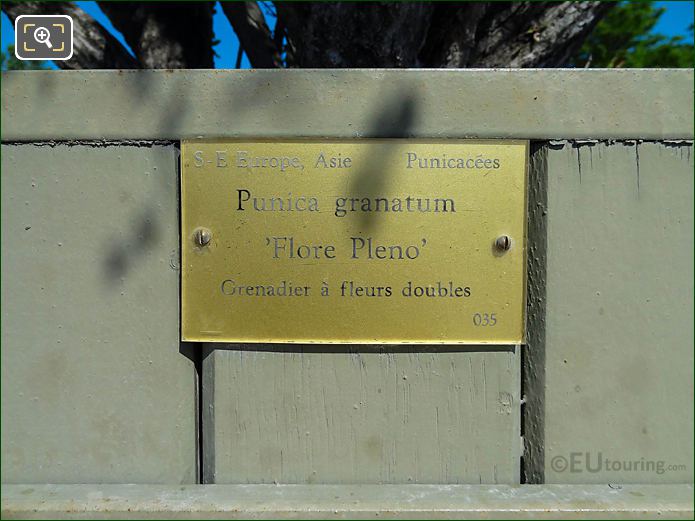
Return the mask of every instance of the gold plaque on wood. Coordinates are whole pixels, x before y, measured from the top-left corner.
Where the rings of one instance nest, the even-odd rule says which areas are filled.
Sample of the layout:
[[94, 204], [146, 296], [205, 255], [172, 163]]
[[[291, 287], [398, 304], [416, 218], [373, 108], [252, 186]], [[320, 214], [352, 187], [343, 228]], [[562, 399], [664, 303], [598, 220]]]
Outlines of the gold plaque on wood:
[[357, 140], [191, 140], [182, 142], [181, 197], [182, 271], [182, 339], [188, 341], [237, 342], [396, 344], [517, 344], [523, 342], [525, 309], [525, 236], [528, 141], [361, 139]]

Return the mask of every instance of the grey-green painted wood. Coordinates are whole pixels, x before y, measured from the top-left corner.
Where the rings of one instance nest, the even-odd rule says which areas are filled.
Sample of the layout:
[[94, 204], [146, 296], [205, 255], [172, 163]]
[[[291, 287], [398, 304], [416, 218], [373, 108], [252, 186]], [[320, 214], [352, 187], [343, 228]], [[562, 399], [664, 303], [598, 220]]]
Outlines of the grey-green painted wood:
[[2, 146], [2, 428], [1, 435], [2, 481], [6, 483], [196, 483], [195, 374], [193, 364], [178, 351], [178, 254], [177, 149], [173, 146]]
[[2, 485], [2, 519], [442, 519], [693, 519], [693, 485], [598, 485], [529, 485], [525, 486], [443, 485], [198, 485], [176, 487], [149, 485], [38, 485]]
[[216, 483], [518, 483], [520, 450], [519, 425], [519, 358], [516, 350], [503, 348], [489, 352], [453, 348], [399, 347], [387, 352], [372, 347], [350, 352], [333, 347], [308, 347], [282, 351], [222, 349], [211, 351], [203, 362], [203, 386], [203, 441], [205, 449], [204, 482]]
[[[137, 142], [99, 147], [72, 141], [63, 146], [3, 146], [2, 332], [2, 481], [191, 482], [195, 480], [195, 390], [192, 364], [178, 353], [177, 208], [174, 147]], [[547, 185], [531, 183], [531, 203], [530, 245], [540, 248], [532, 272], [531, 301], [527, 373], [526, 458], [538, 479], [550, 482], [691, 482], [693, 478], [693, 250], [692, 143], [555, 142], [535, 155], [531, 174], [547, 172]], [[693, 70], [539, 71], [322, 71], [82, 71], [8, 72], [2, 75], [2, 138], [7, 141], [176, 139], [194, 137], [341, 137], [388, 136], [565, 139], [693, 139]], [[349, 353], [319, 349], [305, 353], [219, 350], [204, 359], [204, 459], [207, 479], [220, 482], [315, 483], [516, 482], [519, 475], [518, 354], [457, 352]], [[586, 453], [615, 461], [660, 462], [685, 468], [663, 472], [559, 472], [551, 463]], [[656, 514], [675, 488], [624, 487], [652, 501], [626, 514], [615, 492], [599, 506], [623, 516]], [[313, 503], [299, 493], [290, 509], [271, 511], [304, 517]], [[540, 506], [557, 515], [559, 495]], [[587, 487], [561, 489], [588, 498]], [[387, 125], [394, 118], [408, 123], [397, 129]], [[257, 510], [241, 501], [242, 516]], [[143, 225], [153, 215], [160, 227]]]
[[545, 328], [546, 306], [547, 222], [547, 146], [535, 143], [530, 152], [527, 200], [528, 215], [527, 234], [527, 300], [526, 343], [523, 347], [522, 366], [522, 395], [525, 401], [522, 418], [524, 450], [522, 472], [522, 482], [537, 484], [544, 482], [545, 451], [544, 444], [545, 372]]
[[[692, 143], [584, 143], [561, 142], [552, 144], [547, 151], [547, 271], [545, 341], [545, 482], [550, 483], [666, 483], [693, 482], [693, 170]], [[638, 470], [611, 470], [604, 467], [595, 473], [587, 471], [585, 452], [590, 454], [590, 468], [595, 469], [598, 456], [618, 463], [613, 468], [625, 468], [630, 461]], [[575, 472], [559, 468], [575, 454], [579, 454]], [[648, 467], [650, 462], [663, 461], [666, 471], [661, 473]], [[668, 469], [668, 465], [684, 465], [679, 469]]]
[[[491, 70], [289, 70], [85, 71], [11, 71], [2, 73], [2, 135], [4, 140], [133, 139], [174, 139], [202, 137], [405, 137], [554, 139], [559, 138], [631, 138], [654, 139], [693, 137], [693, 69], [689, 69]], [[398, 128], [392, 128], [392, 121], [402, 121]], [[396, 118], [391, 112], [408, 111]]]

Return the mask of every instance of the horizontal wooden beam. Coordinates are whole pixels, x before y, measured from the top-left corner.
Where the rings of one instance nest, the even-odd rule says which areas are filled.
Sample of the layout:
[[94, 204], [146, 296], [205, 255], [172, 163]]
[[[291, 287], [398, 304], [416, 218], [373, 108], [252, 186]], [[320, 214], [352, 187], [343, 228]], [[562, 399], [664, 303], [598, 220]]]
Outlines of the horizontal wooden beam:
[[[2, 73], [2, 140], [31, 141], [87, 139], [176, 139], [201, 137], [393, 137], [571, 139], [687, 139], [693, 138], [693, 69], [602, 69], [380, 70], [376, 69], [314, 70], [288, 69], [284, 70], [171, 70], [11, 71]], [[390, 115], [406, 105], [412, 116], [407, 125], [395, 129]]]
[[262, 519], [285, 518], [316, 519], [460, 519], [578, 519], [599, 517], [603, 519], [651, 519], [658, 516], [667, 519], [693, 519], [693, 485], [532, 485], [516, 486], [494, 485], [165, 485], [2, 485], [2, 519]]

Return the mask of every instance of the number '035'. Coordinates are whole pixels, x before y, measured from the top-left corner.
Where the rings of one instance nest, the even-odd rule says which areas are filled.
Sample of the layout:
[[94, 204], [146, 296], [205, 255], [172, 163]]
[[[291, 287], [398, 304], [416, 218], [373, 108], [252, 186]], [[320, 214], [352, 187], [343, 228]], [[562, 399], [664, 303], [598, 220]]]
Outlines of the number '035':
[[481, 327], [490, 327], [495, 326], [497, 322], [496, 313], [475, 313], [473, 316], [473, 322], [474, 326]]

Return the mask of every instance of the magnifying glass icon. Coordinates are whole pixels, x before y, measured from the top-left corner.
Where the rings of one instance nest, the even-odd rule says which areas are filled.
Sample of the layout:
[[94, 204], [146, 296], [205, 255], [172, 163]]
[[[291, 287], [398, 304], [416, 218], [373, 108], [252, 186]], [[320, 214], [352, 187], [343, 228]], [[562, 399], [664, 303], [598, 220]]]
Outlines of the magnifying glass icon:
[[34, 37], [37, 42], [41, 43], [46, 44], [49, 49], [52, 48], [52, 44], [50, 42], [50, 34], [49, 30], [42, 26], [39, 26], [34, 32]]

